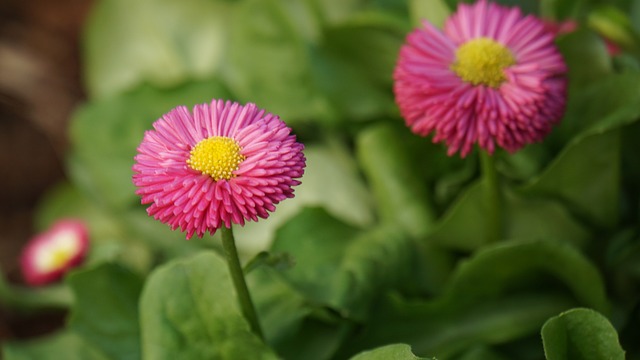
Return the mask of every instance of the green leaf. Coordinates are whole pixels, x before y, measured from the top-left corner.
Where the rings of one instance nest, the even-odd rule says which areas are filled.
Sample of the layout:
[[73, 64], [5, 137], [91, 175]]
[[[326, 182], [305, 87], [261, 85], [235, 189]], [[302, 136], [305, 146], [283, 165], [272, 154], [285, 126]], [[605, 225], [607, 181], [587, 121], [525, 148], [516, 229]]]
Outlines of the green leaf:
[[600, 227], [610, 228], [616, 225], [618, 221], [619, 198], [620, 188], [620, 148], [621, 144], [619, 131], [611, 131], [601, 134], [597, 134], [585, 137], [567, 147], [547, 168], [539, 177], [534, 179], [522, 189], [522, 194], [533, 197], [545, 196], [557, 199], [570, 206], [571, 210], [586, 221]]
[[473, 348], [465, 353], [465, 354], [461, 356], [456, 360], [506, 360], [505, 358], [499, 355], [486, 346], [479, 346]]
[[359, 350], [390, 342], [407, 342], [417, 354], [435, 354], [442, 357], [449, 357], [473, 346], [507, 343], [534, 334], [550, 316], [579, 304], [606, 311], [609, 307], [605, 294], [604, 282], [596, 267], [571, 246], [543, 241], [512, 242], [484, 247], [470, 258], [462, 262], [451, 276], [447, 287], [440, 296], [430, 301], [407, 301], [397, 298], [373, 311], [373, 316], [361, 335], [344, 348], [351, 350]]
[[379, 291], [397, 285], [402, 279], [406, 279], [412, 266], [412, 246], [409, 240], [394, 227], [378, 227], [362, 233], [332, 217], [323, 210], [316, 208], [310, 208], [304, 210], [280, 229], [272, 248], [273, 252], [290, 252], [296, 261], [296, 266], [282, 274], [290, 281], [307, 297], [314, 302], [331, 306], [339, 310], [343, 316], [361, 319], [367, 316], [370, 304]]
[[[378, 86], [384, 86], [383, 90], [388, 93], [387, 87], [393, 84], [392, 74], [396, 63], [399, 50], [404, 40], [406, 29], [403, 19], [381, 11], [369, 11], [351, 17], [348, 21], [326, 28], [323, 33], [322, 47], [349, 64], [352, 71], [361, 72], [369, 81]], [[339, 79], [333, 79], [343, 85], [350, 85]]]
[[488, 228], [487, 224], [484, 220], [484, 215], [486, 212], [486, 200], [481, 182], [476, 182], [464, 190], [435, 225], [433, 230], [428, 237], [429, 241], [446, 247], [464, 250], [474, 250], [486, 243]]
[[542, 18], [560, 21], [567, 19], [572, 19], [579, 18], [581, 14], [585, 11], [587, 6], [589, 6], [589, 1], [577, 0], [540, 0], [540, 14]]
[[569, 84], [571, 89], [579, 89], [600, 79], [604, 76], [612, 73], [612, 66], [611, 59], [607, 51], [604, 41], [595, 33], [586, 29], [580, 29], [560, 37], [558, 41], [558, 47], [566, 62], [568, 69]]
[[[350, 55], [343, 50], [327, 49], [320, 48], [312, 53], [312, 80], [319, 97], [322, 101], [330, 106], [331, 116], [321, 116], [321, 118], [332, 123], [371, 119], [377, 116], [395, 113], [396, 108], [388, 88], [375, 84], [373, 79], [367, 77], [365, 65], [356, 62], [352, 59], [345, 59], [344, 56]], [[359, 50], [358, 46], [350, 45], [355, 50]], [[380, 74], [387, 75], [391, 72], [385, 71]]]
[[138, 300], [142, 287], [143, 282], [140, 277], [118, 265], [105, 263], [89, 269], [74, 272], [67, 278], [67, 282], [74, 292], [76, 303], [71, 312], [69, 320], [69, 326], [88, 343], [100, 350], [110, 358], [117, 359], [140, 359], [140, 334], [138, 320]]
[[634, 31], [629, 17], [627, 13], [614, 5], [608, 4], [601, 4], [590, 11], [587, 20], [589, 26], [617, 45], [627, 49], [637, 47], [638, 38]]
[[159, 90], [146, 85], [125, 94], [87, 103], [79, 109], [72, 119], [70, 134], [73, 146], [73, 153], [69, 159], [70, 173], [73, 182], [82, 188], [83, 192], [101, 205], [107, 205], [120, 209], [139, 202], [134, 186], [131, 180], [133, 160], [137, 147], [142, 140], [145, 131], [152, 129], [151, 124], [168, 111], [179, 105], [185, 105], [190, 108], [197, 103], [209, 103], [213, 97], [226, 97], [226, 91], [216, 82], [209, 81], [190, 84], [168, 90]]
[[601, 314], [591, 309], [577, 308], [565, 312], [548, 320], [544, 325], [541, 332], [545, 351], [546, 360], [598, 360], [602, 359], [619, 360], [625, 359], [625, 353], [620, 345], [617, 332], [608, 320]]
[[451, 11], [445, 0], [409, 0], [409, 10], [413, 26], [417, 27], [421, 27], [422, 21], [425, 20], [429, 22], [438, 28], [442, 28], [446, 19], [451, 15]]
[[351, 326], [345, 321], [320, 306], [312, 304], [286, 280], [281, 273], [275, 269], [263, 266], [255, 269], [248, 277], [248, 281], [256, 308], [269, 344], [275, 349], [280, 356], [286, 359], [296, 359], [303, 353], [305, 360], [321, 360], [331, 358], [338, 347], [346, 337]]
[[233, 7], [229, 1], [201, 0], [187, 0], [178, 2], [163, 0], [141, 0], [134, 2], [123, 0], [103, 0], [97, 2], [88, 20], [83, 41], [85, 77], [90, 94], [94, 97], [108, 97], [147, 83], [160, 87], [168, 87], [177, 85], [191, 79], [201, 79], [213, 76], [219, 71], [227, 48], [227, 35]]
[[326, 275], [335, 272], [336, 264], [341, 258], [344, 250], [349, 241], [358, 234], [358, 229], [342, 222], [331, 216], [321, 208], [305, 208], [297, 215], [282, 226], [276, 233], [276, 238], [271, 248], [270, 252], [287, 252], [292, 255], [297, 265], [285, 274], [305, 295], [317, 302], [328, 303], [331, 295], [328, 290], [331, 286], [331, 277]]
[[506, 212], [507, 218], [505, 239], [538, 240], [544, 239], [572, 244], [578, 247], [584, 246], [593, 235], [577, 221], [562, 203], [541, 197], [523, 196], [508, 190], [506, 190]]
[[416, 354], [434, 354], [446, 360], [467, 349], [484, 344], [504, 344], [530, 335], [538, 331], [546, 319], [553, 314], [571, 307], [574, 302], [563, 296], [530, 293], [528, 294], [503, 297], [490, 301], [477, 302], [471, 306], [453, 309], [445, 305], [433, 306], [428, 303], [407, 303], [399, 301], [388, 307], [376, 309], [377, 317], [372, 320], [358, 337], [346, 344], [348, 350], [344, 350], [347, 354], [387, 343], [402, 342], [410, 344]]
[[403, 40], [405, 31], [404, 24], [399, 18], [380, 11], [376, 12], [370, 11], [353, 16], [346, 22], [326, 28], [323, 34], [323, 38], [318, 48], [313, 48], [311, 61], [314, 83], [321, 97], [329, 102], [337, 116], [344, 121], [365, 120], [386, 115], [394, 115], [398, 112], [389, 88], [392, 84], [392, 75], [398, 52]]
[[164, 265], [152, 273], [144, 287], [140, 301], [140, 315], [143, 359], [239, 359], [243, 358], [262, 359], [276, 359], [274, 353], [251, 332], [248, 324], [241, 314], [225, 261], [213, 252], [203, 252], [191, 258], [175, 260]]
[[[537, 240], [544, 239], [550, 239], [582, 246], [592, 235], [584, 228], [561, 203], [553, 199], [524, 195], [505, 186], [502, 189], [504, 194], [503, 211], [505, 226], [505, 239]], [[481, 182], [476, 182], [463, 191], [457, 200], [447, 211], [436, 225], [434, 230], [428, 237], [429, 241], [446, 247], [468, 251], [480, 248], [487, 243], [486, 202]]]
[[410, 160], [410, 153], [395, 128], [384, 124], [371, 127], [359, 133], [356, 139], [356, 151], [357, 157], [370, 184], [377, 203], [380, 217], [383, 223], [397, 224], [406, 232], [416, 237], [424, 236], [429, 232], [435, 217], [432, 210], [429, 206], [430, 198], [423, 181]]
[[470, 303], [497, 298], [505, 294], [512, 287], [527, 285], [526, 281], [536, 274], [550, 276], [562, 282], [565, 286], [581, 304], [606, 312], [609, 308], [603, 279], [595, 266], [579, 252], [569, 245], [547, 241], [525, 241], [523, 242], [510, 242], [482, 248], [469, 259], [461, 263], [450, 280], [450, 286], [442, 297], [451, 305]]
[[45, 287], [30, 287], [12, 284], [7, 281], [3, 272], [0, 272], [0, 305], [14, 311], [31, 312], [43, 309], [60, 308], [64, 309], [72, 306], [73, 302], [73, 296], [69, 288], [64, 284], [51, 284]]
[[578, 89], [570, 96], [566, 114], [562, 121], [550, 136], [551, 140], [556, 140], [563, 146], [574, 143], [587, 136], [612, 130], [636, 122], [640, 116], [640, 110], [637, 105], [640, 100], [640, 73], [633, 71], [627, 71], [623, 73], [605, 76], [588, 86]]
[[248, 0], [240, 3], [231, 20], [229, 42], [234, 45], [229, 47], [223, 75], [232, 92], [245, 102], [253, 102], [273, 113], [277, 114], [287, 122], [311, 118], [328, 111], [328, 104], [318, 101], [312, 84], [310, 68], [310, 55], [305, 41], [319, 32], [317, 19], [304, 2], [290, 2], [271, 0]]
[[418, 357], [413, 354], [409, 345], [403, 344], [394, 344], [363, 352], [351, 358], [351, 360], [419, 360], [423, 359], [426, 360], [427, 358]]
[[256, 253], [268, 247], [274, 239], [276, 230], [284, 223], [297, 214], [305, 207], [312, 206], [318, 206], [327, 210], [332, 215], [348, 224], [359, 227], [365, 227], [372, 226], [375, 220], [373, 199], [364, 182], [355, 161], [348, 148], [343, 144], [336, 142], [328, 142], [324, 144], [317, 144], [305, 145], [304, 153], [307, 160], [303, 181], [295, 190], [295, 198], [283, 202], [277, 205], [277, 210], [271, 214], [268, 221], [248, 222], [245, 226], [234, 229], [237, 238], [242, 240], [236, 245], [246, 254]]
[[578, 91], [570, 103], [565, 118], [555, 133], [557, 138], [564, 138], [561, 143], [569, 142], [562, 151], [544, 171], [522, 188], [522, 194], [526, 195], [551, 197], [561, 201], [576, 215], [586, 222], [600, 228], [610, 228], [616, 224], [619, 216], [621, 144], [620, 139], [620, 129], [636, 122], [640, 117], [640, 108], [636, 105], [640, 99], [640, 73], [627, 72], [623, 74], [609, 75], [585, 88]]
[[72, 332], [64, 331], [47, 337], [23, 342], [5, 342], [2, 347], [2, 358], [6, 360], [56, 360], [60, 359], [71, 360], [106, 360], [110, 359], [89, 345], [80, 337]]

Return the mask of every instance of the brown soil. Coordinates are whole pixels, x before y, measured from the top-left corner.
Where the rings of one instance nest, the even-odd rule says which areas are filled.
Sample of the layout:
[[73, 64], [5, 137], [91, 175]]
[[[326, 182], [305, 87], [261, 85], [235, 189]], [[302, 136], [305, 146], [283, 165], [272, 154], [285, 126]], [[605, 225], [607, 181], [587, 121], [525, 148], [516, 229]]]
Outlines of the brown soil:
[[[23, 244], [34, 234], [33, 221], [34, 209], [42, 195], [55, 184], [64, 179], [63, 157], [68, 145], [67, 130], [70, 115], [75, 107], [84, 97], [81, 81], [80, 62], [80, 33], [91, 3], [86, 0], [1, 0], [0, 5], [0, 224], [0, 268], [11, 281], [20, 282], [18, 259]], [[50, 314], [33, 317], [20, 316], [0, 306], [0, 341], [9, 338], [36, 336], [62, 320], [60, 314]]]

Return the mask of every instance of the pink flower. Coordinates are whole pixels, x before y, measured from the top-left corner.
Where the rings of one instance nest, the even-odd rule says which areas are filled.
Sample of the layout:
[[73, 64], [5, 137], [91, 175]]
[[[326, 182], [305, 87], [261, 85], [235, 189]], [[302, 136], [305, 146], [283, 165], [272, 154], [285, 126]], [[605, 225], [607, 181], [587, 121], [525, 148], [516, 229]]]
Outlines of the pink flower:
[[543, 24], [546, 30], [557, 36], [570, 33], [576, 31], [579, 26], [578, 22], [570, 19], [562, 21], [556, 21], [544, 19]]
[[276, 116], [258, 108], [253, 104], [241, 105], [227, 101], [214, 100], [209, 104], [195, 105], [192, 113], [184, 106], [175, 108], [153, 124], [154, 130], [147, 131], [135, 157], [133, 181], [138, 188], [136, 193], [141, 196], [143, 204], [151, 204], [147, 209], [148, 214], [170, 226], [173, 230], [180, 228], [189, 239], [195, 233], [201, 238], [206, 231], [212, 234], [221, 226], [230, 227], [232, 223], [243, 225], [246, 220], [257, 221], [258, 217], [266, 218], [280, 201], [294, 196], [292, 187], [301, 183], [297, 179], [304, 174], [305, 160], [302, 144], [298, 143], [290, 128]]
[[409, 34], [401, 50], [394, 73], [394, 92], [401, 114], [414, 133], [424, 136], [434, 133], [433, 142], [446, 142], [449, 156], [459, 151], [464, 158], [476, 143], [491, 154], [497, 145], [513, 153], [526, 144], [542, 140], [563, 115], [566, 101], [566, 66], [554, 43], [554, 37], [539, 19], [532, 16], [523, 16], [519, 8], [508, 8], [481, 0], [472, 5], [460, 4], [458, 10], [446, 21], [443, 33], [429, 23]]
[[71, 219], [64, 219], [58, 221], [48, 230], [35, 236], [27, 245], [23, 251], [20, 262], [24, 279], [27, 284], [36, 286], [51, 283], [60, 279], [68, 270], [81, 264], [85, 257], [89, 247], [88, 232], [86, 227], [82, 221]]
[[[555, 22], [551, 20], [543, 20], [546, 29], [552, 33], [556, 36], [567, 34], [576, 31], [579, 27], [579, 23], [574, 20], [567, 20], [562, 21], [558, 22]], [[608, 38], [602, 34], [600, 35], [604, 42], [608, 53], [611, 56], [615, 56], [620, 54], [622, 50], [618, 44], [614, 41]]]

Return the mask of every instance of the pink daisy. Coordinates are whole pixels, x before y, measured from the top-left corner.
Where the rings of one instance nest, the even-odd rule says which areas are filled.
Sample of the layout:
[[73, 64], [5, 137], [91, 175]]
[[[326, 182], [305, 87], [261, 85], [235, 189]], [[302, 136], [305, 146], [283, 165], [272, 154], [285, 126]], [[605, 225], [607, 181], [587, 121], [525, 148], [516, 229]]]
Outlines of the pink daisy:
[[28, 242], [21, 256], [20, 263], [25, 282], [30, 285], [43, 285], [57, 281], [70, 269], [82, 263], [88, 251], [89, 243], [87, 228], [82, 221], [71, 219], [64, 219], [58, 221], [46, 231], [37, 235]]
[[554, 35], [546, 30], [543, 22], [531, 15], [524, 16], [518, 8], [508, 8], [481, 0], [474, 4], [460, 4], [458, 10], [446, 21], [443, 32], [426, 22], [418, 29], [409, 34], [401, 50], [394, 74], [394, 92], [401, 114], [414, 133], [424, 136], [434, 132], [433, 142], [446, 142], [449, 156], [459, 151], [464, 158], [476, 143], [491, 154], [497, 145], [513, 153], [526, 144], [542, 140], [563, 115], [566, 96], [566, 66], [554, 43]]
[[244, 225], [245, 220], [257, 221], [258, 217], [266, 218], [280, 201], [294, 196], [292, 187], [301, 183], [297, 179], [303, 175], [305, 164], [302, 144], [298, 143], [290, 128], [276, 116], [258, 108], [253, 104], [241, 105], [227, 101], [214, 100], [209, 104], [195, 105], [192, 113], [184, 106], [176, 107], [153, 124], [154, 130], [147, 131], [135, 157], [133, 181], [138, 188], [136, 193], [141, 196], [143, 204], [151, 204], [147, 209], [148, 214], [170, 226], [173, 230], [180, 228], [190, 238], [195, 232], [200, 238], [207, 232], [213, 234], [221, 226], [231, 227], [232, 223]]

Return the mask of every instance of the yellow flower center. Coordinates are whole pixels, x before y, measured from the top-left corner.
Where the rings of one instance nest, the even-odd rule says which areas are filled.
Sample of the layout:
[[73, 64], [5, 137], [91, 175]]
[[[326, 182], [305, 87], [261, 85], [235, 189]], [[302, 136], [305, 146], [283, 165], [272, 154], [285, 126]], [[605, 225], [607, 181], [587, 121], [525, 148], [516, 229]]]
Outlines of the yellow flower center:
[[449, 67], [464, 81], [476, 85], [482, 84], [495, 88], [499, 87], [506, 79], [503, 69], [515, 64], [515, 58], [509, 49], [494, 40], [487, 38], [478, 38], [469, 41], [461, 45], [456, 52], [456, 61]]
[[50, 265], [52, 269], [57, 269], [62, 267], [73, 257], [73, 252], [68, 249], [53, 249], [51, 256], [51, 265]]
[[193, 169], [210, 176], [216, 181], [223, 179], [229, 180], [234, 176], [233, 171], [237, 170], [240, 164], [246, 157], [240, 154], [241, 148], [237, 142], [231, 138], [222, 136], [212, 136], [197, 143], [195, 147], [191, 150], [189, 158], [186, 163]]
[[35, 264], [38, 269], [45, 272], [52, 271], [59, 269], [64, 266], [80, 251], [77, 236], [73, 231], [64, 231], [55, 235], [48, 244], [42, 246], [36, 254], [35, 260]]

